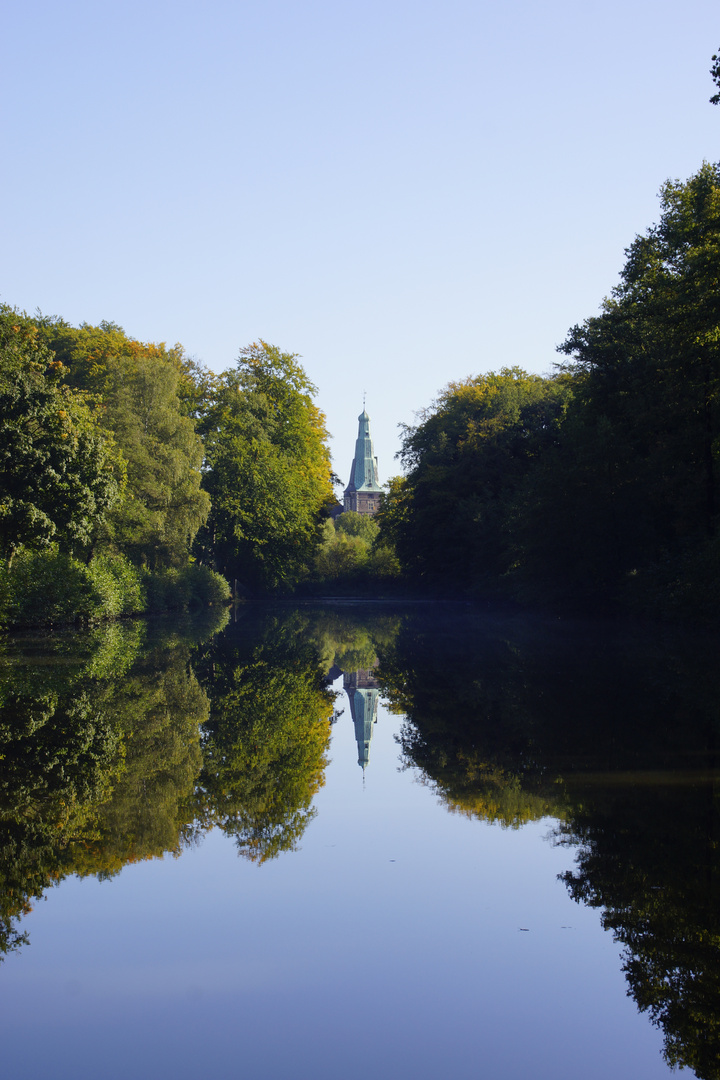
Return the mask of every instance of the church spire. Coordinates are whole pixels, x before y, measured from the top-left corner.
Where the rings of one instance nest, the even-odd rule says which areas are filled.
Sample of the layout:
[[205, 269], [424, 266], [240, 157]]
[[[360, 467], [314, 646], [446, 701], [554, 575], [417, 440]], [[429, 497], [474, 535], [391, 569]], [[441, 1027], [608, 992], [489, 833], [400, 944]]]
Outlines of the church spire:
[[378, 468], [370, 433], [370, 419], [365, 409], [365, 394], [363, 394], [363, 411], [358, 418], [358, 435], [355, 446], [355, 456], [352, 463], [349, 483], [344, 493], [344, 510], [373, 515], [379, 506], [379, 497], [382, 490], [378, 480]]

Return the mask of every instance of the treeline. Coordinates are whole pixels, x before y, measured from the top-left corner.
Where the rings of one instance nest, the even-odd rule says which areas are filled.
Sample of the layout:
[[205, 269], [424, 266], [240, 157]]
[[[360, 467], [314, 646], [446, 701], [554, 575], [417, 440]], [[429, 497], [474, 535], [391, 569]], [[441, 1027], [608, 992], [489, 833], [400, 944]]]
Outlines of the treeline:
[[332, 500], [331, 472], [324, 418], [312, 401], [315, 390], [294, 356], [262, 342], [243, 350], [236, 366], [217, 376], [186, 356], [182, 348], [138, 342], [113, 323], [73, 327], [61, 318], [29, 317], [5, 305], [0, 310], [0, 624], [58, 623], [221, 602], [229, 597], [228, 579], [250, 592], [292, 586], [309, 568], [321, 539], [323, 511]]
[[630, 246], [619, 283], [596, 316], [573, 328], [560, 350], [567, 359], [550, 378], [511, 368], [449, 384], [415, 426], [404, 429], [401, 456], [407, 475], [393, 481], [378, 517], [382, 537], [395, 546], [406, 579], [438, 591], [677, 617], [716, 615], [720, 591], [718, 456], [720, 452], [720, 166], [706, 164], [686, 182], [669, 182], [661, 189], [662, 220]]
[[325, 419], [313, 401], [316, 390], [295, 357], [263, 342], [242, 350], [235, 366], [216, 376], [176, 347], [140, 343], [112, 323], [75, 328], [59, 318], [28, 317], [8, 307], [0, 307], [0, 623], [11, 624], [80, 620], [222, 601], [235, 581], [244, 596], [276, 590], [384, 591], [390, 582], [409, 590], [675, 617], [715, 617], [720, 596], [719, 486], [720, 422], [720, 166], [706, 164], [686, 182], [667, 182], [662, 191], [662, 220], [630, 246], [619, 283], [596, 316], [570, 330], [557, 371], [546, 378], [513, 367], [449, 384], [402, 438], [403, 477], [392, 480], [375, 521], [348, 513], [328, 519], [334, 500]]

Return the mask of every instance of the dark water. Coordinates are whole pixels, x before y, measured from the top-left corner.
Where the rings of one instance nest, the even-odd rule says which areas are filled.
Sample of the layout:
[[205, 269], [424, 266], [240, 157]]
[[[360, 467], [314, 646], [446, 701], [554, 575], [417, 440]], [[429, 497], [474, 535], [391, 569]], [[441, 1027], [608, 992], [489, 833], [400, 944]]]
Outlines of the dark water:
[[462, 607], [242, 609], [226, 626], [223, 612], [196, 622], [117, 625], [86, 633], [6, 640], [0, 659], [0, 993], [5, 1076], [35, 1077], [410, 1077], [657, 1078], [682, 1065], [701, 1078], [720, 1077], [719, 789], [720, 681], [718, 642], [675, 632], [479, 614]]

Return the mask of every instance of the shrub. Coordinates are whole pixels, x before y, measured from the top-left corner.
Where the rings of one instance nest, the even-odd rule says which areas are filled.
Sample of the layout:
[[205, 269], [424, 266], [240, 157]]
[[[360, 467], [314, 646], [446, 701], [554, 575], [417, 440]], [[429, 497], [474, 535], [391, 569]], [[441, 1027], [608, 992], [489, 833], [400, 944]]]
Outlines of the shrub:
[[88, 567], [71, 556], [51, 548], [40, 552], [22, 551], [15, 558], [11, 568], [4, 567], [4, 621], [11, 625], [50, 625], [74, 622], [78, 619], [92, 621], [103, 617], [103, 598], [93, 584]]
[[336, 518], [335, 525], [336, 530], [349, 536], [358, 537], [370, 544], [374, 541], [379, 532], [379, 526], [372, 516], [351, 511], [345, 511]]
[[146, 575], [146, 583], [149, 610], [154, 611], [183, 611], [193, 608], [226, 603], [230, 598], [230, 588], [228, 582], [219, 574], [206, 567], [192, 564], [181, 568], [172, 568]]
[[89, 578], [103, 607], [104, 617], [114, 617], [139, 613], [145, 610], [146, 602], [141, 572], [131, 564], [125, 556], [118, 554], [113, 556], [102, 555], [92, 560], [87, 569]]

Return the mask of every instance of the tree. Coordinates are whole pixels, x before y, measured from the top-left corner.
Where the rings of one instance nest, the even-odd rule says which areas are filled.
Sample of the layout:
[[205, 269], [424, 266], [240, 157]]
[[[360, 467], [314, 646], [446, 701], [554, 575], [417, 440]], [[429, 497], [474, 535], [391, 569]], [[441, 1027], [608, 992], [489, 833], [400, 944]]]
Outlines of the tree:
[[352, 537], [359, 537], [369, 545], [377, 538], [379, 527], [373, 516], [358, 513], [351, 511], [346, 511], [335, 518], [335, 529]]
[[[588, 544], [596, 547], [599, 560], [610, 570], [604, 585], [621, 592], [630, 578], [655, 566], [675, 567], [692, 552], [703, 553], [716, 544], [719, 502], [720, 398], [720, 166], [706, 164], [686, 182], [668, 181], [661, 190], [662, 215], [659, 224], [637, 237], [628, 250], [620, 281], [598, 315], [573, 328], [561, 350], [572, 357], [574, 403], [563, 431], [565, 501], [583, 488], [594, 501], [594, 519], [604, 517], [608, 539], [605, 560], [593, 540], [591, 520], [575, 508], [575, 525], [563, 536], [551, 528], [550, 532], [570, 558]], [[541, 492], [540, 499], [552, 524], [552, 510]], [[698, 577], [698, 566], [689, 575]]]
[[712, 104], [720, 104], [720, 53], [712, 55], [712, 60], [713, 62], [710, 71], [713, 81], [718, 88], [719, 92], [709, 99]]
[[407, 470], [407, 476], [393, 481], [376, 517], [380, 527], [380, 539], [394, 544], [402, 567], [413, 578], [463, 589], [489, 585], [508, 569], [509, 543], [506, 527], [509, 508], [519, 485], [547, 442], [555, 438], [569, 392], [565, 381], [529, 374], [516, 367], [448, 384], [431, 407], [422, 414], [418, 426], [405, 428], [400, 455]]
[[127, 482], [122, 499], [109, 517], [105, 541], [130, 556], [135, 562], [155, 568], [186, 563], [193, 538], [209, 513], [209, 497], [201, 488], [202, 442], [195, 429], [193, 416], [201, 412], [208, 392], [200, 366], [187, 359], [180, 345], [168, 350], [164, 344], [145, 344], [128, 337], [121, 328], [109, 322], [75, 328], [62, 321], [40, 317], [37, 322], [42, 335], [67, 370], [70, 384], [95, 396], [101, 405], [103, 425], [120, 448], [127, 465]]
[[261, 341], [241, 351], [237, 367], [221, 376], [216, 402], [204, 420], [207, 469], [203, 484], [211, 496], [213, 509], [210, 521], [200, 540], [202, 557], [213, 559], [217, 568], [252, 589], [294, 585], [311, 562], [320, 540], [324, 508], [332, 501], [331, 470], [324, 416], [311, 400], [316, 390], [297, 361], [297, 357]]
[[56, 541], [64, 551], [89, 549], [119, 497], [124, 480], [124, 465], [82, 395], [63, 385], [66, 369], [54, 357], [29, 318], [4, 305], [0, 310], [0, 549], [10, 562], [19, 547], [42, 548]]

